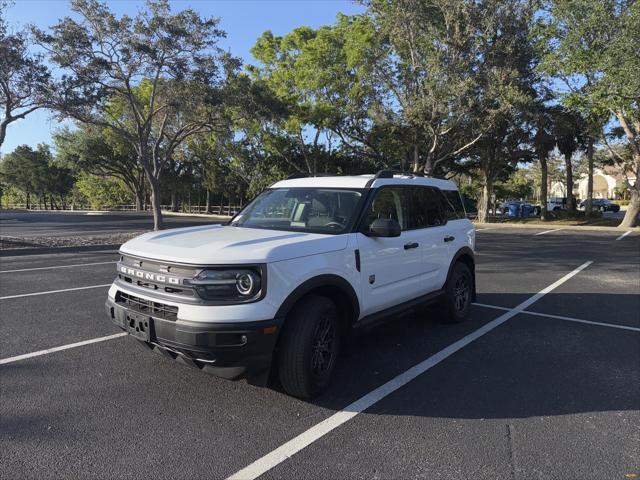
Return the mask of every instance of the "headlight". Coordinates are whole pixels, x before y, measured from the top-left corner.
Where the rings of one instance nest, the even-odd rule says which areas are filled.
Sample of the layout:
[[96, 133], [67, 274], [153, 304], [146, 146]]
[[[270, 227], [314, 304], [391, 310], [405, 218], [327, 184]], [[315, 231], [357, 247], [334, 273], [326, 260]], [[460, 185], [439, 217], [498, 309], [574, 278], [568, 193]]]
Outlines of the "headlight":
[[254, 300], [261, 292], [262, 285], [260, 272], [252, 269], [237, 269], [204, 270], [191, 280], [184, 282], [194, 287], [198, 295], [205, 300], [234, 301], [240, 302]]

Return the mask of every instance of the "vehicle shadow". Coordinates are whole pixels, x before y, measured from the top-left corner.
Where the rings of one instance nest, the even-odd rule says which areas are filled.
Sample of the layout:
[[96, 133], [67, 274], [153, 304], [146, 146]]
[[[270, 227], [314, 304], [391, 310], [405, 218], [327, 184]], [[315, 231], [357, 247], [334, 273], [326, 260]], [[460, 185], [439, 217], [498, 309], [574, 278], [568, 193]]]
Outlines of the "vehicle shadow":
[[[367, 413], [455, 418], [519, 418], [570, 414], [598, 411], [640, 410], [640, 332], [630, 331], [520, 314], [459, 351], [371, 409]], [[351, 338], [342, 353], [334, 381], [328, 392], [311, 403], [318, 406], [339, 411], [362, 396], [501, 315], [504, 311], [475, 307], [469, 321], [459, 325], [441, 324], [432, 309], [407, 314], [375, 329], [366, 336]], [[587, 305], [615, 306], [626, 311], [631, 323], [640, 328], [640, 296], [593, 294]], [[548, 301], [562, 303], [575, 301], [572, 295], [559, 294]]]

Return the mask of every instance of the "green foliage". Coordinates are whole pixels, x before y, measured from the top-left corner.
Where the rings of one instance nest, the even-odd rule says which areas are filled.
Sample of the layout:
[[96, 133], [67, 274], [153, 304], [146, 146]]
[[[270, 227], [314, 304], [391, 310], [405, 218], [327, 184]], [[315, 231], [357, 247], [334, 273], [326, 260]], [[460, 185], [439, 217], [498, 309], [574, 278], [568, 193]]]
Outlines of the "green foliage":
[[78, 191], [82, 196], [88, 202], [92, 209], [98, 210], [106, 207], [132, 203], [133, 199], [131, 193], [123, 182], [118, 179], [103, 177], [86, 173], [81, 173], [78, 178], [76, 183], [76, 187]]
[[494, 186], [494, 190], [497, 200], [512, 200], [529, 199], [533, 196], [534, 188], [534, 182], [532, 178], [530, 178], [529, 171], [525, 169], [521, 169], [516, 171], [505, 180], [497, 182]]
[[73, 186], [74, 180], [70, 170], [64, 167], [59, 166], [54, 163], [48, 145], [39, 145], [35, 151], [29, 146], [24, 145], [17, 147], [15, 151], [5, 156], [0, 165], [0, 178], [2, 183], [19, 191], [27, 197], [33, 194], [39, 197], [50, 195], [63, 198], [67, 195]]

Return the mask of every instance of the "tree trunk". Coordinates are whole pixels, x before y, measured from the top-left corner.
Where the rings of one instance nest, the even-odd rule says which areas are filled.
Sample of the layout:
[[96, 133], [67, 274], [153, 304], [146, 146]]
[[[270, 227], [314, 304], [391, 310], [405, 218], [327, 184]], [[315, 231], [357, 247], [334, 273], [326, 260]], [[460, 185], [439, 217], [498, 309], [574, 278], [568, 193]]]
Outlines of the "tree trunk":
[[171, 191], [171, 211], [173, 212], [177, 212], [178, 210], [177, 188], [177, 186], [173, 185]]
[[[419, 150], [419, 145], [415, 142], [413, 148], [413, 171], [414, 173], [418, 173], [420, 169]], [[425, 165], [425, 174], [429, 174], [426, 172], [427, 166], [428, 165]], [[427, 161], [428, 163], [428, 158]]]
[[135, 208], [137, 212], [139, 212], [143, 210], [144, 206], [144, 191], [141, 187], [136, 187], [135, 190], [134, 194], [135, 198]]
[[488, 218], [488, 214], [491, 204], [491, 199], [492, 187], [493, 179], [485, 175], [485, 181], [483, 186], [482, 195], [479, 203], [478, 214], [478, 222], [483, 223], [487, 222]]
[[153, 213], [154, 223], [154, 230], [161, 230], [163, 227], [163, 221], [161, 207], [161, 195], [160, 184], [158, 180], [153, 177], [149, 178], [149, 182], [151, 190], [151, 208]]
[[541, 167], [541, 185], [540, 189], [541, 205], [541, 213], [540, 217], [542, 221], [546, 221], [548, 218], [548, 212], [547, 208], [548, 206], [547, 200], [548, 194], [548, 173], [547, 156], [547, 152], [544, 152], [544, 154], [541, 154], [539, 159]]
[[566, 183], [567, 210], [569, 214], [575, 214], [575, 203], [573, 193], [573, 183], [572, 162], [571, 160], [572, 154], [565, 154]]
[[205, 212], [207, 213], [211, 213], [211, 193], [207, 188], [206, 193], [206, 208]]
[[631, 198], [624, 217], [619, 227], [630, 228], [638, 226], [639, 222], [640, 210], [640, 188], [639, 181], [637, 178], [636, 182], [631, 191]]
[[26, 197], [26, 209], [29, 210], [30, 210], [31, 206], [30, 199], [30, 194], [31, 193], [27, 192]]
[[586, 200], [585, 213], [588, 218], [592, 214], [593, 188], [594, 159], [594, 142], [593, 138], [589, 137], [588, 140], [587, 150], [588, 170], [587, 199]]

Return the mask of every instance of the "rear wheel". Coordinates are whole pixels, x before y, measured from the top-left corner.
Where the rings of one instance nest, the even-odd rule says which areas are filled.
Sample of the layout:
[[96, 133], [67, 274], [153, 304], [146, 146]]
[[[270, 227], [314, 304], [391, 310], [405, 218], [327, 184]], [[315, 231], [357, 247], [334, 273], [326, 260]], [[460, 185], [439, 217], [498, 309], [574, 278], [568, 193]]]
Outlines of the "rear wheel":
[[471, 302], [473, 294], [473, 278], [470, 270], [467, 265], [461, 262], [457, 262], [454, 266], [453, 270], [445, 286], [445, 293], [441, 303], [443, 318], [447, 323], [459, 323], [467, 319], [470, 313]]
[[311, 398], [323, 392], [329, 385], [339, 352], [341, 337], [339, 315], [335, 304], [326, 297], [311, 295], [301, 300], [294, 308], [288, 316], [280, 341], [278, 356], [278, 375], [283, 388], [290, 395], [301, 398]]

